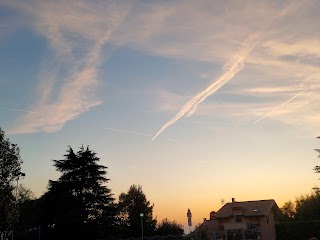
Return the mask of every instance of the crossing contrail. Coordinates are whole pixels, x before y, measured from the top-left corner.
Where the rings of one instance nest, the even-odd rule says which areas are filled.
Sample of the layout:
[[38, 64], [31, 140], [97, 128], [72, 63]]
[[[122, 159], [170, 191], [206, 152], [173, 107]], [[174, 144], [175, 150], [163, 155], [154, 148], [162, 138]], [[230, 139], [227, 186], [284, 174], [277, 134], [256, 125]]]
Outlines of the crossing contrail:
[[124, 130], [120, 129], [110, 128], [104, 128], [105, 130], [109, 130], [121, 132], [126, 133], [134, 134], [143, 136], [152, 137], [152, 135], [148, 134], [142, 133], [131, 131]]
[[130, 168], [136, 169], [137, 167], [130, 165], [127, 166]]
[[244, 65], [243, 61], [248, 55], [255, 46], [257, 42], [257, 38], [258, 34], [257, 33], [252, 35], [245, 41], [241, 50], [229, 61], [223, 66], [223, 73], [219, 76], [217, 80], [204, 90], [193, 97], [182, 107], [178, 113], [163, 126], [160, 129], [154, 136], [152, 139], [152, 141], [164, 131], [168, 127], [173, 124], [185, 115], [190, 116], [196, 111], [198, 105], [202, 102], [209, 96], [213, 94], [233, 78], [237, 73], [243, 69]]
[[45, 116], [47, 114], [43, 114], [38, 112], [22, 109], [10, 108], [2, 107], [0, 106], [1, 109], [9, 110], [10, 111], [14, 111], [25, 112], [34, 114], [41, 115]]
[[[106, 130], [118, 131], [119, 132], [128, 133], [137, 135], [149, 137], [151, 138], [154, 135], [137, 132], [131, 131], [121, 129], [109, 128], [103, 128]], [[178, 142], [174, 139], [168, 138], [167, 140], [174, 142]]]
[[[186, 103], [175, 116], [171, 119], [156, 133], [152, 139], [152, 141], [162, 132], [168, 127], [173, 124], [177, 121], [182, 117], [187, 114], [187, 117], [192, 115], [196, 110], [198, 105], [202, 102], [209, 96], [214, 93], [218, 90], [235, 76], [238, 72], [242, 70], [244, 66], [244, 61], [245, 59], [255, 46], [263, 33], [263, 29], [250, 35], [244, 43], [240, 51], [227, 63], [224, 66], [221, 74], [216, 82], [212, 84], [206, 89], [195, 96]], [[300, 7], [300, 5], [304, 3], [301, 0], [299, 4], [294, 3], [289, 5], [280, 11], [278, 15], [270, 19], [269, 23], [262, 28], [265, 29], [278, 19], [290, 14]]]
[[282, 107], [293, 100], [300, 95], [306, 91], [308, 89], [306, 89], [302, 91], [297, 94], [293, 97], [277, 107], [263, 116], [259, 119], [254, 122], [254, 124], [257, 123], [266, 117]]

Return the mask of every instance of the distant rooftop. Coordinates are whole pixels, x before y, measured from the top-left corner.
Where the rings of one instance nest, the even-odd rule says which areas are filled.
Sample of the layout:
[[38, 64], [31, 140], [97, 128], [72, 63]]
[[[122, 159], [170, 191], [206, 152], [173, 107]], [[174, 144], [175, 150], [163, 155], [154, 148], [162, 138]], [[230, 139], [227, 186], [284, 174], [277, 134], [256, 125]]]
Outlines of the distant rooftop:
[[234, 201], [225, 204], [220, 210], [218, 210], [216, 214], [217, 218], [225, 218], [232, 217], [236, 214], [234, 213], [241, 215], [245, 217], [266, 216], [274, 206], [278, 211], [279, 209], [274, 199], [266, 200], [246, 201], [242, 202], [238, 202], [233, 200]]

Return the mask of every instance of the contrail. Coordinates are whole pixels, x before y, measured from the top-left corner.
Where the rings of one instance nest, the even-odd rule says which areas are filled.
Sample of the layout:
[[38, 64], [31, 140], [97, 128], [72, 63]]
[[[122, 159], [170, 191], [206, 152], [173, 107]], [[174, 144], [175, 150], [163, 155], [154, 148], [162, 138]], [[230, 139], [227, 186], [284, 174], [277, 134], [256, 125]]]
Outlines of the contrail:
[[130, 168], [136, 169], [137, 167], [130, 165], [127, 166]]
[[[104, 128], [105, 130], [109, 130], [121, 132], [126, 133], [134, 134], [148, 137], [152, 137], [154, 135], [142, 133], [138, 132], [130, 131], [120, 129], [110, 128]], [[174, 139], [168, 138], [167, 140], [174, 142], [178, 142]]]
[[308, 89], [306, 89], [297, 94], [293, 97], [282, 104], [274, 109], [270, 112], [266, 114], [256, 121], [255, 120], [254, 124], [260, 121], [266, 117], [282, 107], [288, 103], [293, 100], [300, 95], [306, 91]]
[[227, 71], [224, 75], [220, 76], [218, 80], [213, 84], [210, 86], [205, 90], [197, 95], [196, 97], [199, 97], [197, 101], [188, 112], [187, 115], [187, 117], [191, 116], [197, 109], [197, 106], [202, 102], [209, 96], [215, 92], [219, 89], [234, 77], [238, 72], [242, 70], [244, 66], [242, 61], [235, 64], [231, 67], [229, 71]]
[[143, 136], [152, 137], [152, 135], [143, 133], [136, 132], [124, 130], [112, 128], [105, 128], [103, 129], [109, 130], [121, 132], [126, 133], [134, 134]]
[[[243, 69], [243, 62], [248, 55], [250, 53], [257, 43], [259, 38], [263, 31], [258, 31], [253, 34], [245, 41], [244, 45], [239, 53], [227, 63], [223, 66], [223, 72], [220, 76], [216, 82], [211, 85], [206, 89], [195, 96], [187, 102], [175, 116], [171, 119], [156, 133], [152, 139], [152, 141], [163, 131], [169, 126], [173, 124], [187, 113], [187, 117], [192, 115], [196, 110], [198, 105], [203, 101], [209, 96], [214, 93], [234, 77], [237, 73]], [[285, 8], [280, 12], [278, 16], [271, 20], [268, 25], [272, 23], [277, 19], [289, 14], [299, 7], [299, 5], [295, 4]], [[266, 26], [263, 28], [266, 29]]]
[[20, 109], [10, 108], [2, 107], [0, 106], [1, 109], [3, 109], [11, 111], [15, 111], [24, 112], [36, 114], [44, 116], [45, 116], [47, 115], [37, 112], [28, 110]]
[[242, 70], [244, 65], [243, 62], [244, 60], [255, 46], [257, 42], [257, 34], [258, 33], [254, 34], [245, 41], [242, 48], [238, 54], [223, 66], [223, 72], [214, 83], [198, 94], [190, 99], [180, 110], [175, 116], [171, 119], [156, 133], [152, 139], [152, 141], [163, 131], [168, 127], [173, 124], [185, 115], [190, 116], [196, 111], [198, 105], [202, 102], [209, 96], [214, 93], [218, 90], [234, 77], [238, 72]]

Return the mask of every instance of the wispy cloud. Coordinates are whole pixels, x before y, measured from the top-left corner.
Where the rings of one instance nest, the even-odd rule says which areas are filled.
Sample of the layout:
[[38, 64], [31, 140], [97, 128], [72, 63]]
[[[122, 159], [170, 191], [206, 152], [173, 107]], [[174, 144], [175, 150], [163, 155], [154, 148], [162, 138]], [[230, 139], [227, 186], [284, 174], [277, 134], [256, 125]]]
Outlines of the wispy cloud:
[[[46, 38], [50, 44], [53, 56], [50, 61], [46, 61], [39, 75], [39, 88], [37, 101], [30, 107], [31, 111], [22, 117], [11, 131], [13, 133], [30, 133], [39, 131], [52, 132], [60, 130], [67, 122], [74, 119], [81, 114], [102, 103], [94, 95], [95, 90], [99, 84], [99, 67], [103, 60], [102, 54], [103, 48], [108, 42], [112, 34], [122, 22], [129, 10], [132, 4], [127, 1], [118, 2], [114, 1], [93, 2], [89, 1], [45, 1], [32, 0], [33, 4], [14, 1], [8, 5], [27, 14], [33, 18], [32, 24], [33, 28]], [[47, 116], [45, 117], [36, 117], [31, 112], [42, 112]]]
[[[130, 15], [130, 21], [125, 21], [121, 28], [112, 37], [111, 41], [120, 45], [125, 45], [154, 54], [162, 56], [196, 60], [220, 64], [234, 54], [243, 40], [254, 32], [268, 31], [263, 37], [267, 39], [271, 34], [270, 28], [280, 19], [291, 14], [299, 9], [300, 3], [297, 1], [289, 3], [271, 4], [267, 1], [261, 1], [254, 6], [251, 1], [245, 1], [240, 4], [232, 2], [222, 2], [214, 4], [197, 4], [190, 2], [190, 4], [179, 4], [170, 2], [163, 4], [137, 4], [136, 9], [140, 14]], [[186, 103], [177, 114], [164, 125], [154, 136], [153, 140], [164, 130], [182, 117], [192, 115], [196, 110], [199, 104], [229, 81], [238, 72], [243, 68], [240, 52], [239, 55], [230, 61], [231, 65], [225, 64], [225, 68], [222, 74], [218, 80]], [[243, 48], [243, 56], [247, 57], [245, 51], [247, 50]], [[134, 32], [129, 29], [136, 27]]]
[[239, 2], [233, 1], [217, 1], [219, 2], [186, 0], [182, 2], [176, 1], [155, 1], [149, 2], [139, 1], [134, 7], [127, 19], [117, 31], [110, 39], [115, 45], [122, 45], [148, 52], [152, 54], [168, 57], [197, 60], [220, 64], [225, 62], [237, 50], [240, 43], [254, 32], [260, 30], [262, 26], [270, 26], [270, 22], [293, 12], [302, 1], [280, 2], [276, 4], [265, 1], [261, 1], [253, 3], [247, 0]]
[[[230, 82], [227, 90], [242, 96], [256, 97], [257, 103], [245, 103], [250, 115], [251, 121], [270, 109], [276, 103], [279, 96], [287, 99], [301, 89], [307, 89], [308, 97], [312, 98], [319, 93], [315, 89], [319, 87], [320, 72], [319, 67], [319, 47], [317, 43], [320, 33], [315, 31], [320, 18], [316, 11], [315, 1], [261, 1], [253, 3], [249, 0], [241, 1], [218, 1], [213, 3], [209, 1], [135, 1], [96, 1], [28, 0], [24, 1], [14, 0], [7, 0], [5, 5], [24, 13], [23, 16], [27, 16], [25, 26], [31, 21], [33, 29], [47, 40], [52, 54], [44, 60], [38, 76], [39, 82], [35, 96], [36, 102], [26, 108], [32, 112], [26, 112], [12, 131], [19, 133], [42, 131], [50, 132], [59, 130], [69, 121], [103, 102], [95, 93], [100, 83], [99, 74], [99, 67], [105, 58], [104, 50], [110, 43], [113, 47], [122, 46], [154, 55], [201, 62], [208, 62], [214, 66], [213, 75], [217, 77], [215, 69], [221, 66], [238, 50], [244, 39], [254, 32], [259, 32], [263, 28], [263, 36], [253, 51], [249, 53], [241, 52], [231, 60], [230, 65], [226, 64], [219, 78], [207, 88], [189, 100], [172, 119], [163, 126], [154, 137], [158, 136], [162, 131], [182, 117], [192, 115], [206, 98], [222, 87], [244, 67], [240, 56], [245, 56], [245, 69], [237, 76], [239, 80]], [[162, 111], [177, 112], [187, 97], [168, 93], [163, 93], [163, 97], [172, 100], [162, 102], [164, 107], [156, 109]], [[297, 103], [305, 104], [305, 93], [302, 98], [297, 99], [288, 106], [273, 114], [284, 114], [284, 110], [294, 110]], [[208, 101], [201, 105], [201, 110], [211, 109]], [[230, 101], [226, 107], [220, 106], [223, 112], [233, 107]], [[316, 110], [316, 100], [310, 105], [310, 111]], [[32, 111], [46, 114], [43, 116], [36, 116]], [[242, 104], [234, 102], [233, 106], [238, 106]], [[288, 113], [282, 119], [288, 119]], [[240, 114], [237, 110], [232, 114]], [[308, 14], [313, 10], [315, 14]]]
[[162, 89], [158, 89], [156, 90], [151, 92], [151, 93], [153, 96], [157, 96], [159, 99], [160, 103], [157, 107], [156, 110], [159, 111], [176, 112], [187, 99], [191, 97], [189, 96], [183, 96], [176, 93], [172, 92]]
[[289, 41], [285, 42], [273, 41], [275, 40], [266, 41], [263, 45], [263, 47], [267, 48], [271, 54], [272, 53], [275, 56], [285, 56], [306, 57], [319, 57], [320, 55], [320, 47], [319, 40], [317, 39], [311, 39], [307, 38], [309, 39], [303, 39], [299, 42], [295, 41]]
[[161, 128], [154, 136], [152, 139], [153, 140], [162, 132], [168, 127], [173, 124], [185, 115], [189, 116], [193, 114], [196, 110], [198, 105], [202, 102], [209, 96], [215, 92], [219, 89], [234, 77], [238, 72], [242, 70], [243, 66], [243, 62], [246, 57], [250, 52], [256, 44], [257, 40], [257, 36], [255, 35], [250, 36], [243, 46], [239, 53], [223, 66], [223, 73], [219, 76], [217, 80], [204, 90], [192, 98], [182, 107], [178, 113], [163, 126]]

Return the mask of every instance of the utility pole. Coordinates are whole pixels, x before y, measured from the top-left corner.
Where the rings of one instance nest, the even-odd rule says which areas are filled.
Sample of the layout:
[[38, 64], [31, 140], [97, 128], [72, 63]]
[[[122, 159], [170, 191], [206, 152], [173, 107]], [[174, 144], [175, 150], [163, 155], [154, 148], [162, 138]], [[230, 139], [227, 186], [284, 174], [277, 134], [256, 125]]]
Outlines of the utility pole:
[[[16, 185], [15, 198], [15, 217], [17, 217], [17, 210], [18, 194], [18, 184], [20, 177], [21, 175], [21, 177], [25, 177], [25, 173], [19, 172], [16, 179], [17, 187]], [[13, 223], [13, 228], [11, 238], [13, 240], [14, 238], [14, 221]]]
[[143, 232], [143, 218], [144, 214], [142, 213], [140, 213], [141, 221], [141, 234], [142, 238], [141, 239], [143, 240], [144, 239]]

